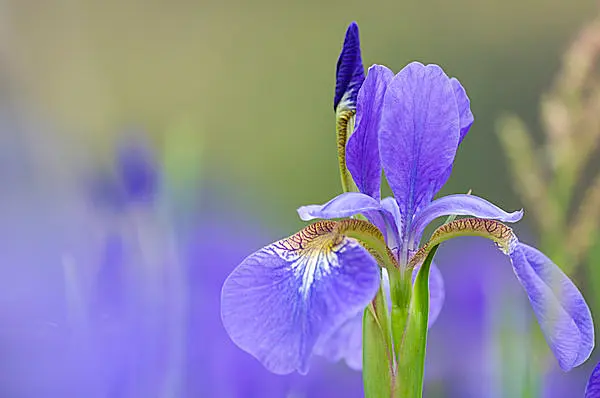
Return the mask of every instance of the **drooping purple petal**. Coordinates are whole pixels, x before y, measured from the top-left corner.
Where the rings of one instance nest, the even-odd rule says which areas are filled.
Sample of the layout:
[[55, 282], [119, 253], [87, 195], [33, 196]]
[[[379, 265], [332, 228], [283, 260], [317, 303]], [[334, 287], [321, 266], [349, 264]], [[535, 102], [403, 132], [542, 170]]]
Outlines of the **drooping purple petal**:
[[587, 384], [585, 392], [585, 398], [600, 398], [600, 363], [597, 364], [592, 373]]
[[[442, 309], [445, 298], [445, 287], [442, 275], [438, 267], [432, 261], [431, 265], [429, 279], [429, 307], [428, 326], [430, 329], [437, 319]], [[413, 271], [412, 278], [413, 283], [418, 273], [419, 267]]]
[[436, 187], [443, 185], [448, 176], [446, 170], [452, 165], [458, 144], [460, 132], [458, 107], [450, 80], [438, 65], [425, 66], [413, 61], [392, 79], [385, 94], [379, 142], [379, 150], [385, 174], [399, 206], [402, 217], [403, 230], [407, 230], [417, 209], [429, 203], [436, 192]]
[[323, 205], [309, 205], [300, 207], [297, 211], [300, 218], [304, 221], [308, 221], [316, 219], [326, 219], [343, 218], [362, 213], [369, 219], [369, 221], [379, 228], [382, 233], [386, 236], [386, 219], [391, 220], [391, 216], [381, 207], [379, 201], [365, 194], [354, 192], [347, 192], [339, 195]]
[[323, 219], [342, 218], [369, 211], [378, 211], [382, 209], [379, 201], [365, 194], [354, 192], [348, 192], [339, 195], [323, 205], [309, 205], [300, 207], [297, 211], [300, 217], [303, 221], [307, 221], [319, 218]]
[[455, 194], [442, 197], [435, 200], [418, 212], [415, 216], [412, 225], [411, 237], [417, 243], [427, 225], [437, 218], [452, 215], [467, 215], [479, 218], [491, 219], [513, 223], [519, 221], [522, 217], [524, 211], [521, 210], [510, 213], [505, 211], [484, 199], [474, 195], [460, 194]]
[[367, 76], [358, 93], [355, 131], [350, 137], [346, 149], [346, 161], [348, 169], [360, 191], [378, 200], [380, 199], [381, 167], [378, 145], [378, 136], [384, 96], [387, 86], [393, 77], [392, 71], [382, 65], [374, 65], [369, 68]]
[[594, 327], [590, 311], [582, 295], [570, 279], [548, 258], [536, 249], [518, 242], [510, 256], [514, 271], [527, 294], [547, 342], [562, 369], [567, 371], [583, 363], [590, 355], [594, 345]]
[[362, 334], [363, 310], [353, 317], [348, 320], [331, 335], [321, 339], [317, 343], [315, 347], [315, 354], [326, 358], [331, 361], [336, 362], [343, 359], [349, 367], [355, 370], [362, 370]]
[[356, 22], [352, 22], [347, 29], [345, 38], [341, 52], [337, 62], [336, 73], [336, 83], [334, 99], [334, 112], [340, 104], [345, 108], [350, 109], [355, 109], [357, 94], [365, 78], [364, 73], [364, 68], [362, 62], [358, 26]]
[[365, 308], [374, 296], [380, 284], [380, 272], [376, 262], [366, 250], [354, 239], [346, 238], [331, 248], [331, 231], [320, 222], [309, 226], [293, 236], [270, 245], [249, 256], [233, 271], [224, 284], [222, 292], [221, 311], [223, 323], [227, 332], [235, 344], [258, 359], [272, 373], [285, 374], [295, 371], [306, 374], [315, 346], [321, 337], [328, 336], [349, 319]]
[[470, 100], [467, 95], [466, 91], [459, 81], [455, 78], [451, 78], [450, 80], [453, 88], [458, 108], [460, 124], [460, 131], [459, 146], [462, 141], [468, 132], [474, 121], [474, 117], [472, 112], [470, 108]]

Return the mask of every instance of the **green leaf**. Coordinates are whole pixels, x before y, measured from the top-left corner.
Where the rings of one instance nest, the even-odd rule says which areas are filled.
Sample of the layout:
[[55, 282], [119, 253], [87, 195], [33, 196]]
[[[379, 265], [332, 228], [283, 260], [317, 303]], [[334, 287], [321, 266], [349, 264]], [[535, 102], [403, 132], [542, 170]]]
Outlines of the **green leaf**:
[[424, 368], [426, 349], [428, 326], [429, 300], [429, 275], [431, 263], [439, 245], [435, 245], [431, 249], [419, 271], [413, 286], [413, 290], [405, 332], [398, 353], [398, 365], [396, 383], [394, 390], [394, 398], [417, 398], [422, 397]]
[[375, 398], [392, 397], [393, 375], [392, 377], [393, 365], [391, 350], [389, 318], [384, 292], [382, 288], [380, 288], [373, 302], [367, 308], [364, 313], [363, 322], [363, 377], [365, 396], [367, 398]]

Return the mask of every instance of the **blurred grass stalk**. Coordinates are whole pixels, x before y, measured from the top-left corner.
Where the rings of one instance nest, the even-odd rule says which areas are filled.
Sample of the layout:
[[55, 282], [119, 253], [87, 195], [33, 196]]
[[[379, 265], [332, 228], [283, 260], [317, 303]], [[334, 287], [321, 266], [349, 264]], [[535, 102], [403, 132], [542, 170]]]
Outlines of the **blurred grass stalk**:
[[[515, 191], [520, 196], [525, 207], [531, 211], [532, 221], [537, 231], [541, 248], [568, 274], [583, 271], [589, 273], [591, 286], [579, 286], [584, 290], [600, 292], [600, 270], [596, 270], [591, 264], [600, 259], [600, 239], [598, 235], [600, 220], [600, 175], [594, 162], [600, 136], [600, 74], [598, 70], [600, 54], [600, 16], [582, 29], [563, 56], [562, 65], [549, 92], [542, 95], [540, 106], [540, 118], [544, 139], [543, 143], [537, 143], [531, 131], [517, 115], [505, 115], [497, 121], [497, 132], [507, 158]], [[541, 334], [538, 329], [530, 338], [532, 359], [541, 366], [530, 375], [535, 379], [525, 384], [523, 396], [532, 397], [540, 396], [542, 377], [552, 363], [546, 349], [540, 347]], [[600, 293], [593, 296], [592, 308], [600, 311]], [[586, 268], [577, 270], [584, 263]]]

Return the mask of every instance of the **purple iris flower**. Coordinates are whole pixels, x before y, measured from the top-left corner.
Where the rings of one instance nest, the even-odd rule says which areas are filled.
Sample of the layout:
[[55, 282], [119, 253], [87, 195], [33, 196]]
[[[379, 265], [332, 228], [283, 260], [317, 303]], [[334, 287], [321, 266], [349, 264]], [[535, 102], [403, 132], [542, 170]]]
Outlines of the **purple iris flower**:
[[[523, 211], [508, 213], [478, 196], [457, 194], [432, 200], [450, 176], [456, 151], [474, 121], [466, 91], [457, 79], [448, 77], [439, 66], [412, 62], [397, 74], [380, 65], [372, 65], [357, 95], [355, 128], [346, 146], [346, 164], [359, 191], [343, 193], [325, 204], [300, 207], [298, 212], [302, 220], [343, 218], [363, 214], [381, 231], [401, 270], [406, 270], [413, 255], [418, 250], [425, 227], [439, 217], [455, 215], [510, 222], [520, 221]], [[230, 275], [223, 285], [221, 307], [223, 323], [233, 342], [258, 359], [266, 368], [275, 373], [307, 372], [312, 354], [324, 355], [333, 359], [346, 358], [349, 363], [360, 357], [360, 316], [379, 288], [382, 278], [376, 259], [356, 239], [343, 235], [332, 221], [322, 221], [310, 225], [296, 234], [267, 246], [247, 257]], [[589, 309], [578, 289], [554, 263], [538, 250], [518, 241], [512, 232], [504, 250], [511, 260], [515, 274], [526, 292], [548, 343], [563, 370], [568, 370], [584, 362], [590, 355], [594, 342], [593, 325]], [[430, 313], [438, 313], [443, 297], [440, 272], [433, 267], [430, 282]], [[340, 59], [355, 63], [337, 71], [359, 70], [360, 56], [346, 57], [347, 51], [360, 51], [346, 46], [359, 41], [347, 40]], [[345, 85], [349, 91], [361, 83], [361, 73], [356, 73], [347, 85], [347, 74], [338, 77], [338, 86]], [[381, 172], [384, 172], [395, 197], [380, 199]]]

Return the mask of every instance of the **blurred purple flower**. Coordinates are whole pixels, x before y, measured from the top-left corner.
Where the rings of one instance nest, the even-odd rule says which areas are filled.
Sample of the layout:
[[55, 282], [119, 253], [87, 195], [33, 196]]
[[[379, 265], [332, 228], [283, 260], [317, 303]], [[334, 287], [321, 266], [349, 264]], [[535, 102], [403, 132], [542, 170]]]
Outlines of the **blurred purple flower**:
[[[254, 245], [257, 234], [245, 234], [242, 223], [203, 213], [200, 217], [212, 220], [199, 225], [193, 233], [174, 224], [163, 208], [153, 205], [163, 193], [157, 183], [160, 167], [152, 159], [150, 149], [130, 141], [116, 156], [114, 173], [103, 173], [103, 194], [87, 191], [89, 185], [81, 184], [80, 175], [62, 172], [66, 170], [86, 170], [90, 165], [66, 163], [57, 165], [59, 172], [54, 173], [41, 165], [33, 180], [45, 184], [5, 184], [1, 195], [0, 258], [0, 377], [0, 395], [14, 397], [113, 397], [117, 398], [182, 396], [265, 398], [287, 397], [291, 391], [305, 398], [331, 397], [331, 384], [346, 397], [362, 396], [361, 377], [340, 373], [340, 369], [326, 366], [318, 378], [275, 377], [248, 355], [235, 349], [222, 328], [219, 313], [220, 283], [246, 250], [245, 240]], [[186, 214], [186, 229], [199, 214]], [[105, 212], [107, 207], [118, 212]]]
[[[521, 367], [526, 366], [521, 357], [515, 358], [511, 356], [512, 351], [521, 352], [526, 357], [523, 342], [516, 338], [511, 338], [510, 347], [504, 347], [502, 335], [509, 330], [512, 337], [523, 335], [529, 316], [521, 310], [526, 303], [526, 297], [515, 281], [511, 268], [500, 266], [506, 263], [506, 257], [487, 241], [477, 238], [461, 238], [447, 243], [444, 249], [437, 256], [439, 262], [444, 264], [445, 274], [446, 299], [444, 309], [428, 337], [428, 352], [426, 360], [426, 396], [436, 396], [431, 391], [443, 391], [445, 396], [467, 398], [491, 398], [510, 396], [504, 382], [513, 376], [505, 373], [504, 364], [510, 364], [510, 370], [521, 376]], [[513, 379], [511, 389], [519, 388]]]
[[155, 155], [149, 147], [146, 141], [140, 138], [121, 139], [117, 145], [113, 161], [113, 169], [107, 170], [93, 170], [87, 182], [91, 201], [97, 206], [115, 211], [125, 211], [128, 206], [143, 204], [152, 204], [156, 198], [160, 183], [160, 175], [156, 162]]
[[159, 179], [156, 162], [151, 151], [139, 142], [129, 141], [119, 146], [116, 157], [117, 173], [122, 183], [127, 199], [132, 202], [151, 202], [155, 196], [158, 189]]

